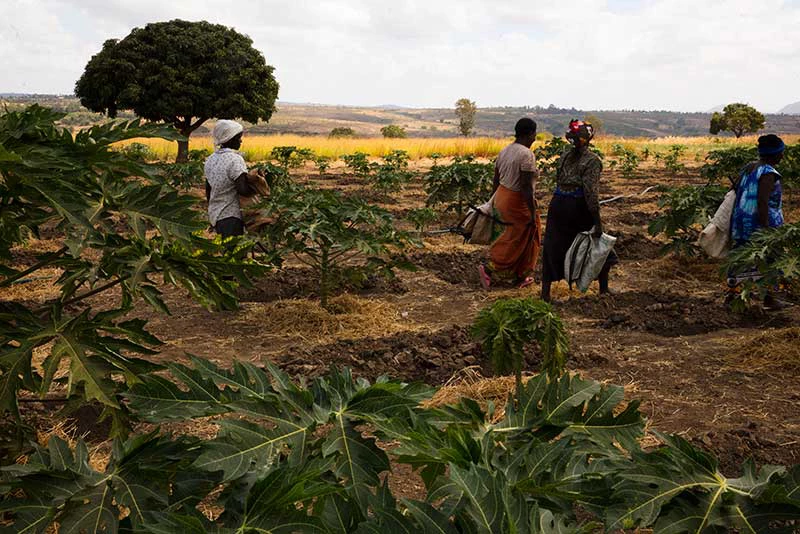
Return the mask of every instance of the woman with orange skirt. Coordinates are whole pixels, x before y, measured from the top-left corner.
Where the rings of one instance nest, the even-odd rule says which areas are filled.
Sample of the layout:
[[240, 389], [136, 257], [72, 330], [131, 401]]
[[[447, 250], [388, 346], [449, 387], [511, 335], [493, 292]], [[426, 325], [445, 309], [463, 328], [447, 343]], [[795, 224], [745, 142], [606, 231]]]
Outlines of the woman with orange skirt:
[[481, 284], [487, 290], [495, 279], [511, 279], [520, 288], [526, 287], [534, 283], [533, 272], [537, 262], [541, 246], [541, 235], [539, 215], [534, 197], [535, 181], [539, 174], [533, 153], [530, 149], [536, 137], [536, 124], [531, 118], [523, 118], [518, 121], [515, 127], [516, 141], [502, 150], [496, 160], [494, 182], [494, 217], [504, 224], [494, 226], [501, 233], [491, 245], [488, 264], [481, 264], [478, 268]]

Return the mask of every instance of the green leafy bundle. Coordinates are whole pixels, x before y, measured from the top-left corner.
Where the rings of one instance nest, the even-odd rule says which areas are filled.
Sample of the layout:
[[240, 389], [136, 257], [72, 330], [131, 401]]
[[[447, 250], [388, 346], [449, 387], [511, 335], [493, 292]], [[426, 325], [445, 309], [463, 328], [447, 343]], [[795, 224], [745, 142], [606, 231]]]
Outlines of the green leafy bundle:
[[[5, 499], [0, 508], [15, 532], [43, 532], [54, 523], [61, 531], [224, 534], [260, 532], [361, 533], [393, 532], [454, 534], [575, 533], [655, 526], [656, 532], [715, 532], [733, 528], [741, 532], [777, 532], [781, 523], [800, 518], [800, 468], [744, 466], [743, 476], [732, 480], [720, 474], [716, 460], [677, 437], [659, 436], [664, 444], [651, 452], [640, 449], [645, 424], [636, 402], [626, 402], [623, 388], [569, 375], [532, 377], [508, 403], [501, 419], [469, 399], [436, 408], [419, 404], [433, 393], [428, 387], [380, 379], [374, 384], [354, 379], [346, 369], [298, 385], [271, 365], [266, 370], [238, 361], [229, 371], [195, 358], [190, 366], [170, 364], [170, 377], [149, 375], [127, 395], [133, 413], [152, 424], [169, 423], [213, 416], [219, 431], [209, 440], [150, 433], [115, 443], [110, 464], [101, 472], [90, 467], [87, 447], [81, 442], [72, 450], [56, 437], [29, 458], [27, 464], [7, 467], [2, 475]], [[417, 499], [396, 499], [384, 477], [400, 463], [418, 470], [424, 484], [424, 495]], [[200, 502], [213, 511], [211, 518], [198, 510]], [[586, 511], [576, 518], [576, 504]], [[586, 522], [587, 511], [596, 522]]]
[[[206, 225], [193, 197], [182, 195], [164, 182], [157, 169], [111, 148], [115, 142], [144, 137], [178, 138], [173, 128], [132, 122], [111, 123], [72, 133], [55, 125], [62, 115], [37, 106], [0, 116], [0, 288], [16, 284], [45, 269], [59, 270], [52, 276], [59, 295], [42, 305], [27, 301], [0, 303], [0, 407], [17, 415], [17, 392], [22, 389], [44, 396], [55, 382], [66, 384], [68, 397], [99, 402], [114, 419], [116, 433], [122, 432], [126, 409], [118, 394], [158, 367], [136, 356], [152, 354], [159, 341], [145, 331], [145, 321], [125, 317], [138, 297], [159, 311], [168, 312], [159, 287], [165, 283], [182, 287], [207, 307], [236, 307], [235, 282], [248, 284], [248, 275], [262, 270], [245, 259], [248, 245], [242, 241], [230, 248], [198, 236]], [[28, 268], [13, 268], [11, 248], [22, 244], [44, 226], [64, 241], [61, 249], [40, 255]], [[34, 350], [46, 350], [47, 354], [40, 371], [31, 366]], [[70, 369], [67, 378], [56, 377], [62, 364]], [[96, 310], [92, 297], [105, 293], [101, 306]]]
[[432, 206], [445, 205], [447, 211], [453, 211], [460, 217], [467, 206], [482, 204], [488, 200], [491, 194], [494, 171], [494, 163], [483, 163], [476, 161], [474, 156], [456, 156], [451, 163], [446, 165], [440, 165], [436, 161], [425, 178], [425, 191], [428, 196], [426, 206]]
[[335, 276], [345, 271], [362, 277], [377, 273], [391, 276], [395, 267], [408, 265], [402, 256], [403, 249], [412, 243], [408, 235], [395, 229], [391, 215], [385, 210], [369, 204], [357, 197], [346, 197], [336, 191], [311, 189], [298, 187], [274, 194], [261, 208], [263, 216], [273, 221], [265, 227], [264, 239], [280, 254], [293, 254], [298, 260], [314, 269], [319, 278], [319, 292], [322, 306], [327, 306], [328, 298]]

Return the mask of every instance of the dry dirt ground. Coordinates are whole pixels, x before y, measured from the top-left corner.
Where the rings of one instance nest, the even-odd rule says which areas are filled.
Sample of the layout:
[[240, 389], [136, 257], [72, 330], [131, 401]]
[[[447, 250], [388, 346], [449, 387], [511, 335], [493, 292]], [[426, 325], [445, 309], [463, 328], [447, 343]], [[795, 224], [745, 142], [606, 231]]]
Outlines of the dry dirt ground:
[[[796, 464], [800, 459], [800, 360], [783, 353], [767, 358], [746, 348], [757, 337], [755, 347], [774, 337], [796, 335], [800, 308], [757, 317], [744, 317], [727, 312], [722, 305], [722, 282], [717, 264], [704, 260], [684, 261], [661, 255], [660, 244], [647, 236], [646, 226], [658, 209], [656, 192], [608, 204], [602, 209], [608, 232], [618, 236], [619, 265], [612, 271], [613, 296], [599, 297], [593, 287], [585, 296], [562, 285], [554, 287], [555, 307], [567, 324], [571, 341], [569, 368], [586, 376], [625, 385], [630, 397], [639, 399], [652, 427], [683, 436], [719, 455], [725, 474], [736, 475], [741, 462], [752, 455], [758, 463]], [[373, 378], [382, 374], [440, 385], [465, 368], [477, 367], [488, 373], [481, 351], [468, 332], [475, 313], [498, 298], [537, 295], [537, 285], [523, 290], [508, 287], [482, 291], [475, 269], [487, 249], [463, 244], [456, 235], [426, 238], [424, 247], [412, 253], [419, 270], [400, 273], [396, 281], [377, 281], [356, 292], [342, 287], [334, 303], [340, 313], [330, 314], [317, 307], [313, 278], [296, 264], [256, 281], [254, 289], [242, 290], [240, 311], [209, 313], [179, 290], [167, 291], [172, 316], [161, 315], [141, 305], [136, 314], [150, 320], [149, 329], [166, 343], [157, 359], [162, 362], [181, 361], [188, 352], [224, 365], [238, 359], [258, 363], [268, 359], [294, 375], [314, 376], [325, 372], [330, 365], [351, 366], [358, 375]], [[639, 193], [648, 186], [691, 179], [669, 177], [659, 169], [647, 168], [635, 179], [625, 179], [613, 172], [605, 173], [602, 198]], [[310, 168], [296, 174], [297, 179], [325, 187], [366, 192], [366, 186], [336, 167], [325, 177]], [[408, 209], [421, 206], [425, 198], [419, 180], [384, 204], [403, 223]], [[797, 220], [799, 202], [792, 199], [788, 220]], [[529, 371], [537, 369], [535, 352], [528, 357]], [[540, 202], [544, 215], [549, 197], [542, 195]], [[35, 282], [26, 289], [34, 299], [37, 289]], [[443, 217], [440, 226], [452, 224], [452, 217]]]

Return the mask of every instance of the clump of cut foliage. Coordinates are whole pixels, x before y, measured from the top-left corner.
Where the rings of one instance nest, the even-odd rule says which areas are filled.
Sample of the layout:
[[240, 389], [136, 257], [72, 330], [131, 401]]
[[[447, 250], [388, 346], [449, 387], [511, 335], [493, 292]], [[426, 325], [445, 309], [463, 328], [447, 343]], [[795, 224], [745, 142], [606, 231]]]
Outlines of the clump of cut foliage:
[[[653, 528], [657, 532], [777, 532], [800, 514], [800, 469], [744, 464], [742, 478], [727, 478], [720, 472], [717, 460], [680, 437], [658, 434], [660, 446], [642, 451], [645, 423], [636, 401], [626, 402], [624, 388], [570, 375], [532, 377], [511, 397], [499, 419], [470, 399], [439, 407], [421, 405], [433, 392], [428, 386], [379, 379], [373, 384], [336, 369], [307, 383], [297, 383], [269, 363], [264, 370], [244, 361], [227, 370], [195, 357], [189, 365], [168, 363], [169, 375], [147, 375], [125, 396], [133, 414], [154, 425], [184, 422], [213, 416], [220, 430], [210, 439], [170, 435], [158, 430], [115, 442], [109, 464], [99, 470], [89, 466], [90, 449], [80, 439], [73, 449], [56, 436], [29, 456], [26, 464], [4, 468], [4, 520], [15, 531], [42, 531], [58, 524], [59, 531], [114, 532], [313, 532], [341, 534], [391, 532], [509, 534], [514, 532], [581, 533]], [[385, 477], [400, 465], [409, 466], [422, 476], [423, 496], [398, 499]], [[201, 502], [215, 512], [210, 518], [198, 509]], [[395, 444], [388, 452], [377, 441]]]
[[518, 391], [522, 384], [522, 369], [525, 347], [533, 342], [537, 343], [542, 354], [542, 371], [553, 376], [557, 376], [564, 371], [568, 349], [568, 341], [565, 326], [547, 302], [529, 298], [505, 299], [499, 300], [479, 313], [473, 325], [473, 335], [479, 339], [490, 358], [493, 370], [497, 374], [515, 374]]
[[[97, 402], [114, 421], [113, 434], [125, 433], [129, 414], [120, 394], [160, 367], [140, 357], [154, 354], [160, 342], [145, 329], [146, 321], [129, 317], [135, 299], [139, 298], [156, 310], [169, 312], [159, 287], [166, 284], [184, 287], [195, 300], [210, 308], [235, 308], [237, 284], [248, 284], [248, 276], [263, 271], [246, 259], [250, 244], [239, 238], [227, 246], [199, 236], [207, 225], [194, 197], [181, 194], [163, 180], [159, 169], [112, 149], [113, 144], [130, 139], [156, 137], [173, 140], [179, 137], [173, 128], [135, 121], [110, 123], [72, 133], [55, 125], [64, 115], [35, 105], [22, 111], [0, 114], [0, 258], [0, 287], [8, 287], [46, 269], [58, 269], [63, 273], [52, 277], [58, 294], [41, 305], [26, 301], [0, 302], [0, 409], [19, 419], [17, 400], [20, 390], [44, 397], [55, 383], [65, 384], [68, 402]], [[61, 248], [40, 255], [27, 266], [15, 266], [11, 248], [22, 245], [46, 225], [64, 240]], [[31, 365], [34, 351], [44, 351], [46, 356], [41, 367]], [[103, 308], [96, 308], [91, 298], [103, 294]], [[63, 365], [69, 369], [68, 381], [57, 374]]]
[[434, 206], [444, 205], [446, 210], [455, 212], [460, 218], [467, 206], [482, 204], [488, 200], [492, 190], [494, 171], [494, 164], [477, 162], [474, 156], [456, 156], [451, 163], [443, 165], [436, 161], [424, 179], [425, 183], [425, 191], [428, 196], [426, 206]]
[[377, 274], [392, 276], [396, 267], [411, 267], [402, 254], [404, 249], [412, 243], [408, 234], [395, 229], [391, 215], [385, 210], [369, 204], [359, 197], [347, 197], [336, 191], [296, 187], [275, 193], [261, 208], [261, 214], [273, 222], [265, 227], [263, 238], [280, 256], [291, 255], [301, 262], [312, 268], [319, 280], [319, 294], [322, 307], [327, 307], [330, 293], [337, 276], [345, 275], [355, 282], [363, 281], [366, 277]]
[[659, 202], [659, 206], [662, 210], [649, 225], [648, 230], [651, 236], [663, 235], [671, 241], [664, 247], [664, 252], [670, 252], [682, 256], [694, 256], [701, 252], [696, 242], [700, 232], [717, 210], [729, 188], [713, 184], [700, 185], [702, 186], [689, 185], [674, 187], [668, 187], [662, 186], [658, 188], [662, 193]]

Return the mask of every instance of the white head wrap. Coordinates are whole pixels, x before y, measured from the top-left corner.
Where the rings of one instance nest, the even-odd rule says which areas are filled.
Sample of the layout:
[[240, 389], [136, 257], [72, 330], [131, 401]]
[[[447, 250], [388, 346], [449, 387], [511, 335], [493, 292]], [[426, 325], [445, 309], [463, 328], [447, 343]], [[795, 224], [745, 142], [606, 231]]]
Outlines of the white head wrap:
[[218, 147], [227, 142], [243, 131], [243, 126], [238, 122], [230, 120], [218, 120], [212, 131], [212, 135], [215, 147]]

